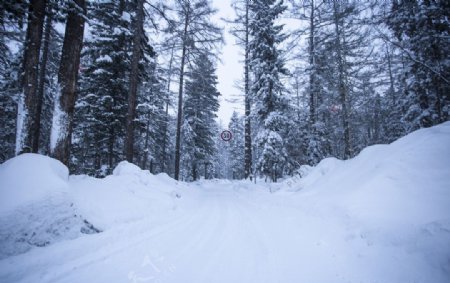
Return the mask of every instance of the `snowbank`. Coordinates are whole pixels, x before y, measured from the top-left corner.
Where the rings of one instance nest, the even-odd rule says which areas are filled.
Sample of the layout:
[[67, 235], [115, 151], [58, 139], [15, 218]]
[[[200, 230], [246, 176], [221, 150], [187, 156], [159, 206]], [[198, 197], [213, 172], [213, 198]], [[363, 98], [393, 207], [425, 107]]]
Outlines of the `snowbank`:
[[103, 179], [97, 179], [85, 175], [69, 177], [67, 167], [57, 160], [37, 154], [23, 154], [7, 161], [0, 166], [0, 259], [9, 256], [25, 252], [34, 246], [42, 247], [62, 240], [78, 238], [83, 234], [89, 234], [109, 229], [116, 225], [124, 224], [134, 221], [151, 218], [153, 214], [174, 210], [177, 206], [176, 201], [180, 196], [180, 192], [176, 192], [176, 182], [166, 176], [157, 177], [126, 161], [120, 163], [111, 175]]
[[[418, 282], [425, 282], [420, 273], [427, 274], [429, 282], [440, 282], [450, 274], [448, 263], [450, 246], [450, 121], [437, 126], [416, 131], [388, 145], [376, 145], [366, 148], [355, 158], [345, 161], [326, 159], [310, 170], [305, 177], [287, 179], [284, 184], [290, 183], [284, 191], [297, 192], [291, 195], [301, 205], [308, 204], [308, 211], [323, 215], [328, 223], [332, 222], [329, 216], [333, 215], [342, 218], [348, 240], [363, 245], [357, 248], [360, 253], [364, 251], [374, 257], [378, 257], [379, 265], [386, 265], [385, 260], [380, 254], [390, 254], [395, 250], [399, 252], [397, 258], [402, 259], [402, 265], [408, 267]], [[439, 271], [431, 274], [424, 271], [425, 266], [434, 268]], [[392, 261], [392, 266], [398, 266], [400, 262]]]
[[108, 176], [102, 179], [95, 178], [83, 175], [70, 177], [71, 192], [80, 211], [87, 219], [97, 227], [103, 230], [108, 229], [116, 225], [153, 217], [158, 212], [170, 211], [176, 208], [177, 204], [173, 193], [176, 189], [176, 183], [173, 179], [169, 179], [153, 175], [147, 170], [141, 170], [138, 166], [122, 160], [113, 171], [113, 175]]
[[40, 201], [56, 194], [60, 195], [68, 192], [68, 177], [69, 173], [67, 167], [57, 160], [41, 155], [28, 153], [20, 155], [7, 161], [0, 165], [0, 214], [3, 214], [22, 206]]
[[66, 239], [73, 239], [85, 233], [93, 233], [97, 230], [78, 214], [69, 191], [68, 176], [68, 169], [60, 162], [54, 159], [36, 154], [23, 154], [0, 164], [0, 259], [9, 256], [25, 252], [34, 246], [42, 247]]
[[411, 219], [416, 224], [425, 224], [443, 218], [450, 218], [449, 202], [450, 204], [450, 121], [431, 128], [418, 130], [388, 145], [374, 145], [363, 150], [359, 155], [352, 159], [344, 161], [329, 158], [322, 161], [303, 178], [299, 179], [291, 179], [291, 190], [303, 189], [301, 194], [318, 194], [320, 198], [334, 203], [338, 203], [366, 221], [370, 219], [385, 222], [392, 222], [398, 225], [408, 223], [407, 219]]

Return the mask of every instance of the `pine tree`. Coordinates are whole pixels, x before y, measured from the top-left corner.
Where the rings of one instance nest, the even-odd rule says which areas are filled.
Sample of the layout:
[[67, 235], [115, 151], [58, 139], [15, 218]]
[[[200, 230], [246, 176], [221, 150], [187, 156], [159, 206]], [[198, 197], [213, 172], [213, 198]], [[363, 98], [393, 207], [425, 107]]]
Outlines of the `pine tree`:
[[280, 177], [287, 164], [287, 153], [285, 148], [284, 135], [286, 134], [287, 122], [286, 112], [288, 105], [287, 99], [282, 96], [283, 86], [280, 79], [280, 75], [287, 73], [280, 52], [277, 48], [279, 44], [286, 38], [281, 32], [283, 27], [274, 23], [278, 16], [286, 9], [282, 1], [278, 2], [273, 0], [256, 0], [251, 3], [250, 8], [252, 12], [252, 18], [250, 22], [250, 34], [252, 39], [250, 42], [250, 64], [254, 77], [252, 88], [255, 113], [257, 117], [258, 131], [256, 142], [258, 149], [258, 160], [256, 165], [257, 171], [275, 181]]
[[157, 61], [150, 63], [148, 69], [149, 76], [145, 81], [142, 86], [138, 96], [137, 115], [137, 125], [136, 148], [140, 154], [139, 164], [142, 169], [149, 169], [151, 173], [162, 172], [167, 165], [163, 149], [164, 141], [168, 139], [166, 128], [169, 121], [165, 111], [166, 104], [167, 90], [165, 87], [165, 82], [162, 76], [162, 70], [158, 68]]
[[409, 132], [420, 127], [429, 127], [449, 119], [450, 99], [450, 83], [449, 79], [450, 75], [450, 52], [448, 34], [450, 30], [448, 23], [448, 13], [450, 6], [447, 1], [417, 1], [393, 1], [391, 12], [386, 20], [389, 27], [399, 41], [395, 43], [400, 49], [406, 58], [406, 64], [403, 70], [403, 79], [406, 83], [403, 93], [403, 107], [407, 109], [403, 119]]
[[[123, 159], [126, 128], [126, 119], [128, 107], [128, 93], [130, 81], [131, 63], [131, 43], [133, 39], [132, 24], [131, 20], [134, 7], [131, 2], [124, 0], [120, 1], [98, 1], [91, 4], [89, 17], [95, 19], [92, 23], [92, 36], [86, 43], [83, 53], [83, 60], [81, 69], [80, 98], [77, 104], [76, 123], [75, 129], [76, 143], [72, 150], [76, 159], [73, 165], [75, 169], [81, 161], [89, 173], [99, 176], [111, 173], [116, 164]], [[155, 54], [145, 35], [141, 33], [140, 50], [142, 59], [139, 65], [140, 86], [151, 77], [149, 65], [155, 65], [150, 64], [150, 57]], [[140, 130], [136, 129], [133, 133], [134, 137]], [[142, 90], [137, 93], [137, 101]], [[93, 146], [97, 150], [92, 150]]]
[[[96, 20], [92, 22], [92, 37], [87, 40], [83, 53], [83, 60], [81, 68], [80, 97], [76, 107], [77, 111], [75, 128], [77, 144], [73, 150], [76, 158], [81, 159], [78, 153], [82, 146], [95, 145], [96, 150], [89, 150], [82, 159], [91, 164], [89, 172], [98, 175], [110, 173], [117, 163], [122, 160], [123, 152], [123, 138], [125, 134], [125, 128], [127, 105], [128, 79], [131, 61], [129, 52], [131, 39], [131, 26], [130, 6], [125, 0], [120, 1], [103, 1], [93, 2], [90, 7], [89, 17]], [[97, 162], [92, 161], [97, 158]]]
[[23, 51], [24, 47], [19, 46], [19, 50], [15, 53], [10, 49], [10, 43], [16, 40], [24, 43], [25, 32], [23, 29], [23, 24], [25, 20], [28, 6], [28, 3], [24, 2], [18, 3], [14, 0], [5, 0], [0, 3], [0, 141], [0, 163], [15, 156], [16, 132], [16, 123], [18, 95], [22, 92], [20, 83], [22, 78], [23, 66]]
[[192, 1], [184, 0], [177, 0], [175, 10], [178, 12], [179, 20], [171, 22], [169, 29], [176, 38], [175, 42], [182, 41], [178, 43], [181, 53], [178, 99], [177, 125], [176, 130], [175, 153], [175, 172], [174, 177], [177, 181], [179, 178], [181, 155], [181, 140], [183, 117], [183, 96], [184, 84], [185, 66], [192, 56], [207, 52], [212, 54], [211, 49], [217, 48], [217, 44], [223, 42], [221, 29], [212, 23], [210, 17], [217, 11], [212, 9], [209, 1], [205, 0], [196, 0]]
[[213, 124], [215, 123], [214, 119], [217, 117], [216, 113], [219, 108], [219, 103], [218, 98], [220, 94], [217, 90], [217, 77], [215, 73], [215, 68], [211, 60], [204, 54], [200, 54], [195, 60], [194, 65], [188, 73], [188, 78], [185, 89], [186, 93], [186, 99], [183, 108], [184, 117], [183, 130], [183, 138], [184, 142], [183, 149], [183, 159], [188, 167], [187, 171], [191, 171], [191, 176], [194, 181], [200, 176], [199, 169], [202, 165], [207, 167], [216, 151], [214, 138], [216, 134]]

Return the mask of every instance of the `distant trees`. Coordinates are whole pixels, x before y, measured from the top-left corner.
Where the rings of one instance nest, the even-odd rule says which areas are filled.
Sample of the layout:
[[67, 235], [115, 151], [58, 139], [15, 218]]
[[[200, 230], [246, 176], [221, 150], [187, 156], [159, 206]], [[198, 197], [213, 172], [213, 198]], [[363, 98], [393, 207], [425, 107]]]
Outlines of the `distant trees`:
[[231, 117], [228, 127], [232, 134], [232, 138], [229, 142], [229, 159], [231, 170], [231, 176], [228, 176], [234, 179], [242, 179], [246, 177], [246, 173], [245, 168], [246, 165], [245, 160], [246, 157], [245, 152], [245, 116], [243, 117], [239, 116], [237, 112], [234, 111]]

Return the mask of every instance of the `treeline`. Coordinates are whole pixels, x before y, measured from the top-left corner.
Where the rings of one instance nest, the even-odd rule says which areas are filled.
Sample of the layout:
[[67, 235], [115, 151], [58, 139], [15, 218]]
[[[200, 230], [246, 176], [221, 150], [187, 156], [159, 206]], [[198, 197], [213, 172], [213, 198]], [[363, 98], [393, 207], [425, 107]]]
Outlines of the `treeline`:
[[[448, 120], [450, 112], [449, 3], [445, 1], [344, 1], [292, 0], [287, 2], [271, 0], [233, 0], [237, 19], [230, 20], [231, 30], [243, 52], [242, 91], [244, 116], [234, 113], [228, 126], [220, 125], [216, 122], [220, 94], [217, 90], [216, 64], [223, 39], [222, 30], [212, 18], [216, 12], [208, 0], [140, 0], [32, 0], [26, 1], [6, 0], [1, 3], [0, 22], [0, 141], [0, 163], [22, 152], [34, 152], [53, 156], [68, 165], [72, 173], [100, 176], [110, 174], [118, 162], [125, 159], [155, 173], [165, 172], [177, 179], [195, 180], [201, 177], [242, 179], [260, 175], [273, 180], [294, 172], [302, 164], [314, 165], [326, 157], [351, 158], [366, 146], [377, 143], [388, 143], [420, 127], [428, 127]], [[228, 127], [233, 133], [233, 139], [227, 144], [219, 139], [219, 132]], [[287, 17], [295, 30], [289, 30], [282, 24]]]
[[[245, 178], [254, 173], [275, 179], [291, 173], [302, 164], [314, 165], [324, 158], [329, 157], [347, 159], [356, 155], [366, 146], [379, 143], [389, 143], [410, 132], [422, 127], [428, 127], [450, 120], [450, 28], [449, 21], [450, 5], [448, 1], [397, 0], [391, 1], [293, 0], [284, 2], [272, 0], [236, 0], [232, 3], [237, 13], [234, 23], [234, 32], [244, 52], [245, 69], [242, 83], [245, 96], [244, 138], [245, 142], [244, 168], [253, 168], [252, 172], [246, 170], [237, 178]], [[229, 155], [242, 150], [242, 144], [230, 146]], [[287, 30], [282, 24], [285, 19], [289, 19], [289, 27], [295, 26], [295, 30]], [[237, 176], [235, 171], [227, 170], [227, 177]], [[238, 168], [233, 159], [229, 165]]]

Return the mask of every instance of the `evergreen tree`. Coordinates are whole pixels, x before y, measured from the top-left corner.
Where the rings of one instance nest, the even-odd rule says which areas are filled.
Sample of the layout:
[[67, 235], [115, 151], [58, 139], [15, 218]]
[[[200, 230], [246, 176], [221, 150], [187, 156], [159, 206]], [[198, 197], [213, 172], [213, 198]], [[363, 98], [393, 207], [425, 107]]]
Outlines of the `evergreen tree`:
[[282, 1], [266, 0], [255, 0], [249, 5], [252, 12], [252, 18], [250, 22], [250, 33], [251, 37], [250, 46], [250, 64], [254, 77], [252, 86], [255, 114], [257, 118], [258, 133], [255, 141], [258, 147], [257, 162], [256, 167], [258, 172], [275, 181], [282, 175], [288, 160], [285, 146], [284, 135], [286, 134], [287, 122], [286, 112], [288, 105], [287, 99], [282, 96], [283, 86], [280, 79], [280, 75], [287, 73], [278, 46], [286, 37], [281, 33], [283, 27], [274, 22], [286, 8]]
[[208, 52], [212, 55], [211, 49], [217, 48], [217, 44], [223, 41], [221, 29], [211, 22], [211, 16], [216, 13], [208, 0], [175, 0], [175, 9], [178, 14], [178, 20], [169, 22], [169, 31], [175, 36], [173, 42], [176, 42], [181, 52], [179, 75], [178, 105], [177, 118], [175, 149], [175, 172], [174, 176], [177, 181], [179, 178], [181, 155], [181, 129], [183, 121], [183, 95], [184, 85], [185, 65], [189, 62], [193, 55], [198, 55], [202, 53]]
[[158, 68], [157, 62], [151, 62], [149, 65], [149, 77], [145, 81], [142, 86], [138, 96], [137, 115], [137, 122], [136, 147], [137, 151], [141, 153], [138, 163], [142, 169], [149, 169], [151, 173], [162, 172], [163, 168], [167, 167], [167, 160], [165, 160], [163, 144], [165, 140], [168, 140], [168, 133], [165, 128], [168, 122], [168, 116], [165, 111], [167, 92], [165, 85], [165, 81], [162, 77], [162, 70]]
[[[129, 78], [131, 70], [131, 58], [132, 26], [131, 17], [134, 7], [132, 3], [125, 0], [119, 1], [98, 1], [91, 4], [89, 17], [95, 19], [92, 23], [92, 36], [87, 42], [83, 54], [83, 60], [81, 70], [81, 96], [76, 106], [77, 110], [75, 131], [76, 135], [76, 144], [73, 148], [75, 158], [73, 166], [75, 170], [81, 161], [90, 174], [101, 176], [111, 173], [117, 163], [123, 159], [128, 100]], [[150, 58], [154, 53], [146, 36], [141, 34], [141, 47], [142, 59], [139, 66], [139, 73], [141, 81], [148, 80], [152, 75], [150, 66]], [[97, 150], [92, 150], [93, 146]]]
[[15, 155], [16, 129], [16, 123], [18, 96], [22, 92], [20, 83], [22, 79], [23, 67], [23, 54], [24, 47], [18, 44], [19, 50], [16, 52], [11, 48], [17, 40], [20, 44], [25, 41], [24, 23], [26, 19], [28, 4], [27, 2], [18, 2], [15, 0], [6, 0], [0, 2], [0, 141], [0, 164]]
[[[90, 5], [89, 18], [96, 19], [92, 23], [92, 37], [86, 42], [83, 54], [83, 60], [81, 68], [80, 97], [77, 104], [76, 123], [75, 129], [77, 137], [77, 144], [73, 150], [77, 159], [90, 164], [90, 174], [102, 175], [102, 171], [110, 174], [117, 163], [122, 160], [123, 152], [123, 139], [125, 132], [125, 125], [127, 105], [128, 78], [130, 66], [129, 44], [131, 40], [130, 24], [131, 26], [130, 6], [125, 0], [120, 1], [96, 1]], [[94, 146], [96, 150], [88, 150], [81, 160], [81, 147]]]
[[386, 21], [398, 41], [397, 45], [406, 58], [403, 74], [405, 83], [402, 102], [406, 112], [403, 116], [403, 121], [407, 127], [407, 131], [411, 131], [421, 127], [429, 127], [449, 119], [450, 101], [450, 62], [450, 52], [448, 35], [450, 31], [448, 21], [450, 5], [447, 1], [425, 1], [420, 0], [408, 1], [393, 1], [391, 12]]
[[195, 60], [194, 64], [188, 73], [188, 78], [185, 89], [186, 95], [186, 99], [183, 108], [184, 117], [183, 130], [184, 145], [183, 146], [183, 160], [191, 174], [191, 178], [195, 181], [200, 175], [199, 170], [200, 166], [211, 163], [212, 158], [216, 152], [215, 143], [216, 132], [213, 126], [215, 122], [216, 114], [219, 108], [219, 103], [218, 98], [220, 94], [217, 90], [217, 78], [214, 65], [207, 55], [201, 53]]

